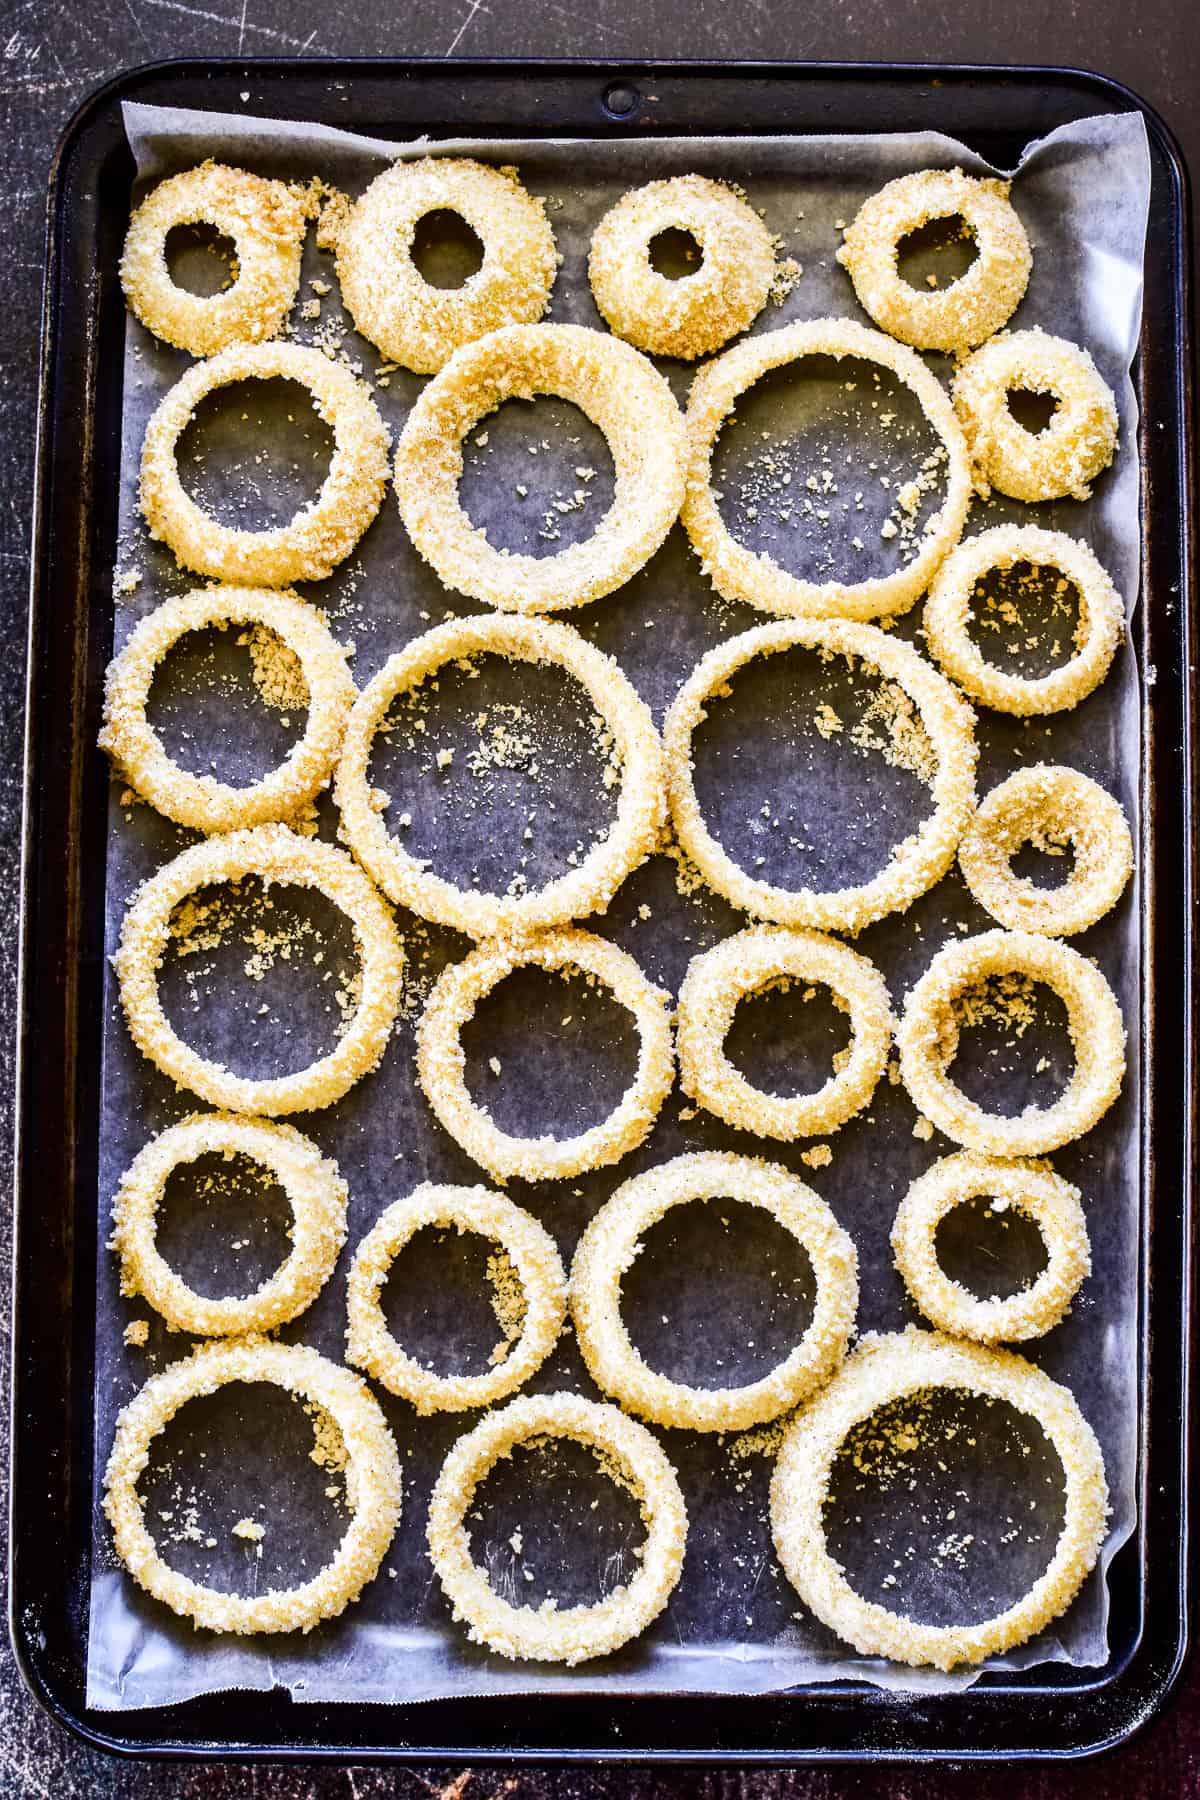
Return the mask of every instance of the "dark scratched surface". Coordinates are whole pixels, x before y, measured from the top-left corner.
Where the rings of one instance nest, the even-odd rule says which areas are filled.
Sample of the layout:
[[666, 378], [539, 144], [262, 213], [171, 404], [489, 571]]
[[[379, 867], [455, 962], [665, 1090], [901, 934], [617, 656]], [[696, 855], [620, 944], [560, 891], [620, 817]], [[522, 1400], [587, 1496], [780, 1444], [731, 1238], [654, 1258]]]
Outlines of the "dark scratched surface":
[[[135, 63], [167, 56], [329, 54], [763, 57], [1084, 63], [1131, 84], [1166, 115], [1193, 163], [1200, 159], [1200, 52], [1190, 1], [1022, 0], [987, 6], [968, 0], [845, 0], [837, 7], [756, 0], [491, 0], [419, 0], [384, 8], [354, 0], [115, 0], [87, 0], [85, 7], [29, 0], [0, 8], [0, 135], [5, 157], [4, 302], [0, 312], [0, 643], [5, 688], [0, 713], [0, 905], [12, 916], [17, 883], [22, 682], [45, 184], [52, 146], [65, 118], [92, 86]], [[494, 1795], [544, 1797], [762, 1796], [764, 1800], [829, 1800], [849, 1794], [909, 1800], [971, 1794], [979, 1800], [1169, 1799], [1200, 1794], [1200, 1670], [1192, 1670], [1170, 1711], [1124, 1750], [1083, 1767], [979, 1770], [649, 1774], [630, 1771], [475, 1773], [461, 1767], [404, 1772], [203, 1766], [162, 1767], [112, 1762], [77, 1744], [44, 1716], [22, 1687], [6, 1643], [0, 1644], [0, 1796], [89, 1796], [289, 1800], [312, 1796], [438, 1795], [447, 1800], [487, 1800]], [[0, 1057], [4, 1058], [3, 1105], [8, 1113], [15, 998], [15, 936], [0, 933]], [[8, 1258], [8, 1206], [0, 1222], [0, 1257]]]

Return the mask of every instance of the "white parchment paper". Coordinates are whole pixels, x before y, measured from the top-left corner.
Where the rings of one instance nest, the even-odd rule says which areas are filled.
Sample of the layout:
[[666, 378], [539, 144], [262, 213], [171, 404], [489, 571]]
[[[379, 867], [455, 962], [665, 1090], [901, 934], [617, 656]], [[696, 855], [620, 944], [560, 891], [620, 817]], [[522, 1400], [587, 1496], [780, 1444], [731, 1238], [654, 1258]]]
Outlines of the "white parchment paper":
[[[663, 1432], [692, 1515], [686, 1571], [665, 1615], [626, 1652], [571, 1672], [508, 1664], [471, 1646], [449, 1615], [423, 1551], [424, 1511], [438, 1465], [470, 1416], [424, 1420], [383, 1394], [405, 1469], [404, 1517], [381, 1576], [344, 1617], [299, 1640], [222, 1641], [176, 1620], [119, 1570], [97, 1510], [88, 1651], [88, 1705], [113, 1710], [176, 1702], [209, 1690], [287, 1688], [295, 1699], [398, 1701], [507, 1692], [762, 1692], [846, 1678], [935, 1693], [978, 1679], [913, 1672], [854, 1655], [801, 1609], [772, 1556], [766, 1501], [771, 1458], [752, 1444]], [[1025, 517], [1087, 539], [1133, 608], [1139, 583], [1137, 411], [1128, 372], [1137, 347], [1150, 168], [1139, 117], [1082, 120], [1027, 148], [1013, 190], [1034, 247], [1034, 275], [1013, 325], [1039, 325], [1086, 344], [1121, 403], [1120, 453], [1088, 504], [976, 506], [967, 530]], [[828, 314], [862, 317], [834, 256], [843, 222], [891, 175], [926, 166], [989, 167], [959, 142], [930, 132], [889, 136], [440, 144], [517, 168], [546, 200], [563, 260], [549, 318], [599, 325], [586, 280], [586, 249], [599, 216], [634, 182], [691, 170], [741, 182], [804, 275], [752, 329]], [[378, 776], [441, 871], [490, 883], [516, 867], [526, 803], [538, 814], [529, 879], [556, 872], [611, 805], [563, 685], [487, 665], [475, 686], [445, 678], [424, 733], [397, 731]], [[1131, 1032], [1124, 1098], [1097, 1129], [1053, 1160], [1085, 1193], [1095, 1267], [1068, 1319], [1028, 1352], [1072, 1387], [1102, 1440], [1112, 1493], [1112, 1528], [1098, 1568], [1065, 1618], [989, 1668], [1107, 1661], [1107, 1564], [1134, 1527], [1137, 1392], [1139, 893], [1136, 879], [1119, 908], [1081, 941], [1114, 982]], [[865, 700], [860, 685], [776, 659], [736, 692], [703, 741], [702, 791], [736, 854], [763, 856], [770, 879], [814, 867], [833, 881], [875, 864], [923, 800], [915, 780], [845, 734], [811, 730], [816, 706], [831, 703], [848, 724]], [[963, 1472], [927, 1460], [838, 1494], [837, 1548], [866, 1589], [927, 1617], [981, 1616], [1012, 1599], [1046, 1562], [1060, 1502], [1054, 1468], [1030, 1436], [979, 1409], [956, 1436]], [[847, 400], [844, 369], [757, 396], [722, 437], [720, 470], [737, 529], [791, 561], [856, 554], [882, 567], [881, 521], [924, 450], [917, 419], [880, 431], [869, 370]], [[218, 1583], [278, 1585], [319, 1562], [342, 1528], [300, 1429], [256, 1389], [203, 1404], [190, 1435], [173, 1434], [147, 1506], [172, 1561]], [[832, 1139], [829, 1166], [803, 1164], [805, 1146], [756, 1145], [672, 1097], [648, 1142], [621, 1166], [568, 1184], [512, 1185], [569, 1254], [583, 1226], [623, 1177], [689, 1148], [727, 1147], [785, 1162], [819, 1190], [857, 1241], [862, 1275], [861, 1329], [896, 1329], [916, 1318], [890, 1261], [887, 1230], [906, 1185], [952, 1145], [920, 1137], [904, 1090], [883, 1082], [871, 1108]], [[684, 1219], [627, 1281], [628, 1315], [647, 1355], [685, 1380], [747, 1379], [781, 1355], [805, 1321], [805, 1269], [734, 1207], [729, 1222]], [[423, 1179], [483, 1179], [437, 1127], [414, 1084], [411, 1011], [460, 940], [402, 916], [414, 986], [383, 1066], [333, 1109], [293, 1120], [338, 1161], [352, 1192], [348, 1250], [318, 1303], [282, 1335], [341, 1358], [348, 1254], [384, 1207]], [[300, 1065], [328, 1040], [333, 986], [353, 971], [348, 943], [317, 905], [292, 951], [255, 955], [255, 914], [232, 949], [205, 948], [163, 974], [172, 1017], [248, 1072]], [[508, 1128], [573, 1128], [602, 1112], [628, 1076], [629, 1034], [595, 997], [578, 1020], [533, 983], [481, 1015], [468, 1066]], [[572, 410], [545, 400], [496, 421], [469, 446], [463, 500], [498, 542], [543, 551], [593, 529], [605, 501], [605, 447]], [[537, 1456], [505, 1475], [475, 1544], [508, 1593], [581, 1599], [631, 1572], [638, 1520], [584, 1470], [560, 1493]], [[659, 716], [704, 649], [761, 618], [712, 595], [678, 528], [645, 572], [571, 621], [619, 660]], [[267, 173], [323, 176], [356, 194], [389, 159], [428, 149], [286, 121], [126, 105], [126, 127], [143, 183], [212, 155]], [[448, 613], [479, 610], [442, 589], [407, 543], [391, 494], [358, 551], [330, 581], [308, 590], [355, 649], [360, 684], [401, 644]], [[1141, 697], [1128, 645], [1103, 688], [1072, 714], [1027, 724], [980, 712], [981, 790], [1027, 760], [1063, 760], [1093, 773], [1136, 815]], [[258, 704], [231, 643], [217, 643], [210, 662], [166, 669], [161, 728], [180, 756], [237, 780], [279, 758], [298, 721]], [[321, 434], [268, 397], [239, 461], [247, 411], [214, 407], [183, 450], [194, 489], [218, 506], [262, 505], [260, 487], [296, 505], [319, 481]], [[146, 419], [190, 359], [156, 342], [131, 317], [127, 334], [116, 645], [146, 611], [191, 583], [139, 524], [134, 483]], [[672, 861], [656, 856], [594, 926], [629, 948], [653, 978], [676, 990], [689, 958], [744, 922], [704, 889], [681, 894]], [[246, 1291], [283, 1253], [255, 1215], [271, 1197], [247, 1190], [169, 1208], [160, 1241], [185, 1273], [212, 1292]], [[102, 1232], [119, 1175], [149, 1136], [194, 1107], [131, 1048], [110, 978], [106, 1006], [100, 1194]], [[477, 1318], [483, 1262], [444, 1244], [411, 1276], [400, 1314], [432, 1362], [483, 1355], [497, 1333]], [[97, 1273], [96, 1493], [119, 1409], [153, 1370], [188, 1347], [152, 1317], [147, 1347], [128, 1348], [122, 1332], [148, 1309], [121, 1301], [112, 1256], [101, 1248]], [[385, 366], [341, 314], [332, 264], [309, 244], [294, 335], [352, 358], [395, 433], [423, 383]], [[860, 937], [899, 999], [948, 933], [990, 925], [953, 873], [901, 919], [883, 921]], [[784, 1087], [807, 1054], [815, 1086], [845, 1030], [792, 998], [752, 1011], [738, 1041], [747, 1069]], [[108, 949], [135, 885], [188, 838], [112, 787]], [[1050, 1013], [1018, 1040], [1002, 1034], [979, 1049], [993, 1092], [1018, 1106], [1063, 1077], [1069, 1053]], [[517, 737], [474, 786], [467, 770], [480, 708]], [[569, 1332], [531, 1387], [593, 1392]], [[1029, 1247], [988, 1243], [1011, 1287]], [[816, 471], [832, 523], [815, 524], [806, 476]], [[230, 1533], [247, 1513], [268, 1526], [259, 1547]], [[433, 758], [437, 743], [459, 745], [449, 774]], [[661, 364], [682, 399], [691, 371]], [[876, 825], [860, 829], [865, 794]]]

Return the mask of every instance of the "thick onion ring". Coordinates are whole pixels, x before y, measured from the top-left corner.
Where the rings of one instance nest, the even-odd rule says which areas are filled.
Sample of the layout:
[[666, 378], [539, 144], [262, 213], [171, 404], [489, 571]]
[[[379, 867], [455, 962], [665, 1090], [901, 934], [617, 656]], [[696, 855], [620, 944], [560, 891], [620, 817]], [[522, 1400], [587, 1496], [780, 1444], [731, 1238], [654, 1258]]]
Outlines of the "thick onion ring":
[[[210, 360], [192, 365], [160, 402], [147, 427], [142, 453], [139, 489], [140, 504], [151, 536], [166, 543], [184, 567], [233, 585], [285, 587], [296, 581], [324, 579], [348, 556], [379, 510], [387, 479], [388, 433], [367, 387], [346, 369], [317, 350], [294, 344], [234, 344]], [[319, 415], [334, 431], [334, 450], [329, 470], [317, 498], [300, 509], [286, 525], [253, 532], [223, 525], [197, 505], [184, 489], [177, 463], [177, 443], [202, 398], [238, 380], [276, 378], [295, 381], [308, 390]]]
[[[644, 352], [690, 360], [712, 353], [752, 323], [767, 301], [774, 274], [774, 244], [770, 232], [753, 208], [724, 183], [691, 174], [652, 182], [628, 191], [602, 218], [593, 236], [587, 269], [596, 305], [613, 332]], [[652, 267], [649, 252], [653, 238], [671, 229], [686, 232], [699, 244], [702, 259], [696, 270], [674, 281]]]
[[[1056, 936], [1073, 935], [1092, 926], [1118, 902], [1133, 869], [1133, 846], [1129, 827], [1119, 802], [1098, 784], [1072, 767], [1037, 764], [1021, 768], [987, 794], [959, 845], [959, 859], [964, 879], [978, 903], [1004, 926]], [[1014, 874], [1010, 861], [1021, 844], [1041, 838], [1068, 839], [1074, 852], [1074, 867], [1066, 883], [1049, 889]]]
[[[781, 616], [867, 618], [907, 611], [928, 586], [933, 575], [962, 532], [972, 494], [966, 442], [949, 397], [914, 351], [875, 331], [847, 319], [822, 319], [794, 324], [744, 341], [705, 366], [692, 383], [686, 420], [688, 448], [687, 488], [681, 518], [705, 573], [723, 596]], [[950, 459], [946, 499], [924, 527], [922, 548], [911, 561], [890, 574], [855, 582], [814, 582], [790, 574], [767, 555], [749, 550], [732, 536], [721, 517], [712, 488], [712, 460], [718, 434], [740, 395], [769, 370], [814, 354], [861, 358], [889, 369], [914, 393]]]
[[[168, 600], [142, 619], [108, 669], [105, 687], [104, 724], [99, 743], [139, 794], [175, 822], [210, 834], [289, 819], [313, 799], [331, 777], [356, 693], [343, 648], [334, 639], [318, 611], [293, 595], [270, 590], [222, 587], [198, 590]], [[233, 787], [209, 775], [187, 772], [170, 758], [145, 714], [155, 668], [182, 636], [193, 631], [231, 624], [261, 624], [297, 656], [310, 695], [306, 732], [279, 767], [247, 787]]]
[[[487, 1189], [425, 1184], [387, 1208], [355, 1251], [348, 1279], [347, 1360], [377, 1379], [388, 1391], [410, 1401], [420, 1414], [487, 1406], [515, 1391], [552, 1353], [566, 1315], [566, 1275], [554, 1241], [535, 1218], [509, 1200]], [[427, 1226], [478, 1233], [502, 1245], [525, 1294], [525, 1313], [520, 1336], [502, 1362], [483, 1375], [439, 1376], [407, 1355], [387, 1329], [380, 1303], [381, 1287], [394, 1260], [415, 1233]]]
[[[856, 1247], [823, 1200], [784, 1167], [729, 1153], [696, 1153], [678, 1157], [625, 1182], [592, 1219], [577, 1248], [571, 1269], [570, 1302], [579, 1346], [594, 1382], [627, 1410], [659, 1425], [709, 1432], [740, 1431], [774, 1419], [819, 1389], [842, 1361], [854, 1326], [858, 1299]], [[650, 1368], [632, 1343], [620, 1313], [622, 1279], [638, 1255], [643, 1234], [674, 1206], [715, 1198], [732, 1198], [766, 1211], [801, 1244], [811, 1262], [817, 1286], [813, 1317], [799, 1344], [768, 1374], [739, 1388], [699, 1388], [667, 1378]]]
[[[608, 334], [573, 325], [528, 325], [497, 330], [458, 351], [426, 387], [405, 421], [395, 457], [395, 487], [402, 518], [416, 549], [447, 587], [507, 612], [540, 613], [579, 606], [612, 592], [639, 570], [661, 545], [679, 513], [684, 493], [685, 438], [683, 420], [667, 382], [640, 352]], [[553, 555], [538, 557], [496, 549], [464, 513], [458, 497], [464, 436], [484, 417], [510, 398], [528, 399], [548, 393], [576, 404], [605, 436], [614, 460], [614, 501], [592, 536]]]
[[[330, 1105], [380, 1061], [400, 1002], [404, 952], [390, 911], [360, 869], [344, 852], [319, 841], [302, 838], [280, 824], [205, 839], [187, 848], [141, 886], [127, 912], [113, 963], [130, 1032], [140, 1051], [168, 1077], [216, 1106], [235, 1112], [277, 1115]], [[257, 1080], [240, 1076], [198, 1054], [182, 1042], [165, 1015], [158, 990], [158, 969], [167, 946], [172, 910], [198, 888], [211, 883], [235, 881], [252, 874], [270, 882], [318, 888], [351, 920], [363, 961], [361, 994], [352, 1022], [334, 1050], [305, 1069], [288, 1075]]]
[[[120, 1414], [105, 1476], [104, 1507], [114, 1534], [116, 1551], [136, 1581], [155, 1598], [204, 1629], [241, 1635], [303, 1631], [344, 1611], [374, 1577], [393, 1537], [401, 1506], [401, 1473], [396, 1447], [380, 1407], [361, 1378], [305, 1346], [287, 1345], [259, 1337], [246, 1337], [207, 1343], [151, 1378]], [[146, 1526], [137, 1484], [147, 1465], [151, 1443], [187, 1401], [232, 1383], [266, 1381], [295, 1393], [322, 1409], [338, 1426], [348, 1455], [347, 1498], [354, 1516], [333, 1560], [314, 1578], [298, 1587], [245, 1596], [210, 1589], [167, 1566]], [[248, 1454], [261, 1454], [261, 1446], [248, 1446]]]
[[[953, 401], [970, 449], [976, 486], [986, 496], [992, 487], [1016, 499], [1034, 503], [1070, 496], [1081, 501], [1091, 498], [1090, 483], [1112, 462], [1118, 444], [1119, 422], [1115, 399], [1086, 349], [1035, 328], [992, 338], [963, 363], [952, 383]], [[1018, 422], [1007, 401], [1014, 389], [1052, 394], [1059, 404], [1044, 430], [1032, 433]]]
[[[955, 168], [926, 170], [895, 178], [863, 203], [836, 256], [851, 277], [859, 303], [881, 329], [919, 349], [963, 354], [1005, 325], [1025, 293], [1033, 260], [1025, 229], [1010, 200], [1010, 184], [997, 179], [977, 179]], [[963, 275], [944, 288], [932, 291], [919, 290], [900, 277], [896, 261], [901, 240], [928, 222], [960, 215], [972, 229], [979, 255]]]
[[[1103, 682], [1125, 629], [1124, 607], [1111, 579], [1087, 545], [1064, 534], [1011, 523], [990, 529], [962, 542], [943, 565], [933, 583], [925, 609], [924, 624], [929, 648], [942, 667], [975, 701], [999, 711], [1024, 717], [1071, 709]], [[1007, 570], [1023, 561], [1058, 571], [1079, 590], [1081, 614], [1075, 655], [1042, 677], [1027, 677], [1001, 670], [986, 660], [968, 631], [975, 585], [990, 572]]]
[[[1083, 955], [1056, 939], [1020, 931], [996, 930], [945, 944], [907, 996], [897, 1035], [902, 1080], [917, 1109], [947, 1136], [973, 1150], [1006, 1157], [1037, 1156], [1061, 1147], [1091, 1129], [1117, 1099], [1125, 1071], [1125, 1032], [1120, 1007], [1103, 973]], [[1031, 1107], [1013, 1118], [989, 1113], [964, 1095], [946, 1073], [958, 1044], [953, 1004], [964, 992], [993, 975], [1020, 974], [1050, 986], [1064, 1004], [1076, 1060], [1075, 1072], [1065, 1093], [1048, 1108]]]
[[[867, 1336], [830, 1384], [800, 1412], [784, 1441], [772, 1480], [771, 1511], [774, 1541], [785, 1572], [805, 1604], [830, 1629], [864, 1655], [881, 1655], [913, 1667], [932, 1665], [943, 1670], [978, 1662], [1026, 1641], [1066, 1610], [1094, 1565], [1106, 1530], [1108, 1494], [1100, 1445], [1070, 1391], [1020, 1356], [914, 1329], [899, 1334]], [[822, 1514], [837, 1453], [849, 1434], [881, 1407], [938, 1387], [963, 1390], [1003, 1401], [1037, 1421], [1062, 1461], [1066, 1483], [1066, 1514], [1052, 1560], [1027, 1593], [1005, 1611], [979, 1623], [942, 1626], [921, 1623], [857, 1595], [827, 1547]]]
[[[666, 814], [661, 747], [649, 710], [613, 659], [593, 647], [573, 629], [554, 621], [486, 615], [450, 621], [420, 636], [390, 658], [360, 696], [348, 723], [334, 790], [347, 840], [369, 873], [395, 903], [476, 938], [536, 930], [605, 909], [624, 878], [654, 850]], [[516, 897], [461, 889], [430, 872], [390, 835], [374, 803], [368, 768], [372, 742], [394, 699], [451, 661], [488, 653], [561, 666], [582, 685], [613, 739], [623, 776], [612, 828], [575, 867], [540, 890]]]
[[[566, 929], [519, 941], [496, 939], [479, 944], [462, 962], [446, 966], [431, 992], [417, 1028], [417, 1069], [422, 1090], [443, 1127], [463, 1150], [500, 1182], [515, 1177], [531, 1181], [570, 1178], [586, 1170], [613, 1164], [646, 1139], [674, 1079], [669, 997], [649, 981], [633, 958], [610, 942], [584, 931]], [[480, 1001], [517, 968], [532, 965], [553, 973], [574, 968], [606, 986], [634, 1018], [640, 1039], [636, 1077], [614, 1110], [598, 1124], [571, 1138], [516, 1138], [500, 1130], [485, 1108], [473, 1101], [466, 1087], [461, 1032]]]
[[[663, 727], [669, 805], [678, 842], [711, 887], [735, 905], [756, 916], [794, 927], [853, 932], [891, 912], [903, 910], [945, 875], [973, 811], [976, 756], [972, 712], [953, 687], [907, 643], [867, 624], [837, 619], [768, 623], [718, 645], [701, 660], [669, 708]], [[741, 667], [760, 654], [773, 654], [798, 647], [859, 658], [898, 684], [913, 701], [938, 757], [933, 813], [893, 853], [887, 868], [867, 883], [837, 891], [786, 890], [754, 878], [735, 863], [712, 836], [703, 820], [693, 778], [692, 741], [709, 701]]]
[[[311, 1304], [333, 1270], [346, 1235], [347, 1188], [334, 1162], [323, 1158], [314, 1143], [290, 1126], [228, 1114], [192, 1115], [163, 1132], [144, 1147], [121, 1179], [113, 1209], [114, 1231], [108, 1245], [121, 1256], [121, 1293], [141, 1296], [164, 1317], [171, 1329], [209, 1337], [267, 1332], [298, 1316]], [[284, 1188], [293, 1214], [292, 1247], [283, 1265], [250, 1296], [213, 1299], [196, 1292], [164, 1261], [156, 1245], [157, 1210], [170, 1174], [179, 1166], [214, 1152], [230, 1157], [239, 1153], [272, 1172]]]
[[[554, 239], [542, 201], [527, 192], [513, 174], [466, 158], [430, 157], [396, 162], [370, 183], [337, 233], [337, 271], [343, 298], [359, 332], [394, 362], [421, 375], [437, 372], [457, 349], [502, 326], [536, 322], [545, 312], [558, 266]], [[420, 219], [438, 210], [450, 210], [472, 229], [483, 245], [483, 264], [461, 287], [446, 289], [428, 283], [412, 259], [413, 234]]]
[[[433, 1490], [428, 1521], [428, 1540], [433, 1563], [456, 1618], [467, 1622], [469, 1637], [508, 1658], [574, 1664], [610, 1653], [643, 1632], [665, 1607], [681, 1573], [688, 1525], [685, 1503], [671, 1462], [648, 1430], [616, 1409], [566, 1392], [518, 1399], [485, 1417], [452, 1447]], [[634, 1580], [595, 1604], [560, 1609], [548, 1601], [537, 1609], [513, 1606], [499, 1596], [473, 1558], [465, 1517], [477, 1488], [495, 1462], [519, 1445], [543, 1436], [565, 1436], [585, 1444], [606, 1460], [618, 1462], [623, 1475], [639, 1490], [648, 1536]]]
[[[938, 1161], [910, 1186], [897, 1211], [890, 1236], [896, 1264], [914, 1303], [941, 1331], [985, 1343], [1025, 1340], [1043, 1335], [1063, 1318], [1091, 1266], [1088, 1231], [1078, 1189], [1040, 1163], [959, 1152]], [[1011, 1295], [981, 1299], [944, 1272], [937, 1259], [936, 1236], [940, 1223], [956, 1206], [984, 1197], [1024, 1212], [1037, 1226], [1047, 1247], [1047, 1264], [1030, 1286]]]
[[[883, 976], [865, 956], [822, 934], [759, 925], [740, 932], [691, 960], [681, 989], [677, 1014], [677, 1043], [681, 1084], [692, 1099], [733, 1127], [784, 1141], [835, 1131], [868, 1104], [887, 1062], [892, 1032], [891, 1002]], [[850, 1016], [851, 1042], [847, 1061], [815, 1093], [784, 1097], [755, 1088], [730, 1062], [723, 1047], [739, 1003], [780, 978], [828, 986]]]

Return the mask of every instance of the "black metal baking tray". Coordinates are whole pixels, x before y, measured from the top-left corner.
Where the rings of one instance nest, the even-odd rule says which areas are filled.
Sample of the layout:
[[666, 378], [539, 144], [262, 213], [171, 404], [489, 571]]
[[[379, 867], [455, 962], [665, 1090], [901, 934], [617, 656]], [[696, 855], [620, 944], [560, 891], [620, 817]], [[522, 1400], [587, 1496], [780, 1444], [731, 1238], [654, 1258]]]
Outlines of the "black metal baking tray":
[[[12, 1637], [27, 1683], [55, 1716], [101, 1749], [157, 1757], [772, 1763], [1084, 1756], [1118, 1743], [1155, 1715], [1176, 1680], [1188, 1644], [1188, 1418], [1194, 1152], [1195, 631], [1188, 194], [1181, 154], [1161, 120], [1126, 88], [1096, 75], [1063, 69], [879, 65], [238, 60], [164, 63], [125, 74], [88, 99], [66, 129], [53, 164], [49, 212], [30, 628], [19, 1053], [11, 1551]], [[1142, 1038], [1144, 1214], [1139, 1528], [1111, 1564], [1111, 1662], [1099, 1672], [1049, 1664], [932, 1699], [847, 1682], [764, 1697], [541, 1697], [537, 1706], [484, 1698], [395, 1706], [296, 1705], [285, 1692], [227, 1694], [120, 1716], [86, 1709], [84, 1676], [90, 1556], [96, 1204], [106, 771], [95, 744], [112, 617], [124, 309], [116, 273], [134, 169], [119, 116], [122, 99], [342, 123], [385, 137], [791, 133], [940, 128], [1007, 166], [1031, 138], [1095, 111], [1140, 111], [1153, 160], [1143, 336], [1134, 378], [1140, 400], [1144, 565], [1132, 636], [1143, 669], [1154, 668], [1141, 778], [1146, 920]]]

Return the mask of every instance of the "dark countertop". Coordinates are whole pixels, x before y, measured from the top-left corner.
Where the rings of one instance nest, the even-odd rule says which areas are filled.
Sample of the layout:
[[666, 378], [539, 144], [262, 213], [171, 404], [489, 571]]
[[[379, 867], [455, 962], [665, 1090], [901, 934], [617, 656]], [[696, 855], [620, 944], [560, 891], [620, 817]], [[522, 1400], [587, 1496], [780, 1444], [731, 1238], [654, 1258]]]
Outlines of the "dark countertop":
[[[0, 322], [0, 650], [6, 672], [0, 718], [0, 910], [16, 915], [24, 643], [45, 186], [50, 153], [64, 120], [91, 87], [131, 64], [165, 57], [300, 54], [655, 56], [1006, 61], [1082, 64], [1121, 79], [1163, 111], [1194, 167], [1200, 167], [1200, 36], [1190, 0], [1016, 0], [986, 8], [969, 0], [842, 0], [841, 7], [788, 6], [785, 0], [620, 0], [419, 0], [382, 8], [361, 0], [96, 0], [71, 8], [45, 0], [19, 0], [0, 11], [0, 129], [8, 171], [6, 283]], [[972, 1795], [973, 1800], [1173, 1800], [1200, 1794], [1200, 1664], [1194, 1662], [1170, 1711], [1126, 1749], [1095, 1763], [1058, 1769], [837, 1772], [654, 1775], [634, 1772], [470, 1774], [456, 1769], [412, 1773], [150, 1766], [111, 1762], [76, 1743], [46, 1717], [20, 1684], [5, 1637], [0, 1647], [0, 1796], [88, 1796], [287, 1800], [310, 1796], [436, 1795], [439, 1800], [486, 1800], [503, 1793], [519, 1796], [760, 1796], [765, 1800]], [[6, 1126], [0, 1139], [4, 1193], [10, 1190], [9, 1116], [15, 995], [15, 932], [0, 937], [0, 1057]], [[7, 1268], [11, 1236], [8, 1206], [0, 1222], [0, 1259]], [[7, 1392], [7, 1318], [3, 1317], [0, 1391]]]

